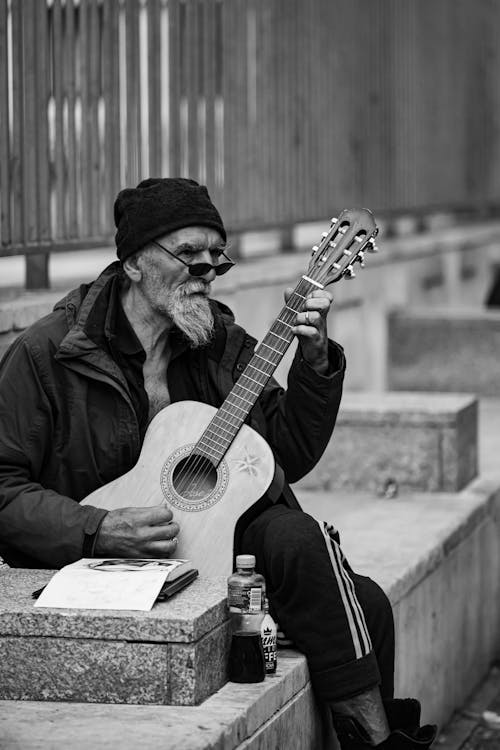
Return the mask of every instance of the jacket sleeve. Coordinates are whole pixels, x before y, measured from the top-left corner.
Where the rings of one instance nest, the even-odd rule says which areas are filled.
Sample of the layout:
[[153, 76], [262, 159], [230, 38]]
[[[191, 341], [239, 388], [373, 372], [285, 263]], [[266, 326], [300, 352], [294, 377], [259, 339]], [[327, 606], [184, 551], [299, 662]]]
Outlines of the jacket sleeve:
[[286, 391], [272, 378], [259, 399], [267, 422], [267, 439], [284, 471], [286, 479], [289, 483], [296, 482], [312, 470], [325, 450], [334, 428], [340, 404], [345, 367], [345, 359], [342, 347], [333, 341], [329, 341], [329, 370], [327, 375], [320, 375], [302, 358], [298, 347], [288, 375]]
[[49, 568], [57, 568], [81, 558], [85, 534], [91, 535], [96, 531], [106, 512], [90, 506], [80, 506], [76, 501], [42, 485], [40, 481], [46, 456], [53, 444], [55, 411], [52, 407], [51, 391], [53, 387], [44, 376], [43, 359], [38, 349], [21, 335], [9, 349], [0, 366], [0, 550], [4, 556], [7, 549], [15, 562], [6, 561], [14, 565], [26, 565], [25, 560], [30, 559]]

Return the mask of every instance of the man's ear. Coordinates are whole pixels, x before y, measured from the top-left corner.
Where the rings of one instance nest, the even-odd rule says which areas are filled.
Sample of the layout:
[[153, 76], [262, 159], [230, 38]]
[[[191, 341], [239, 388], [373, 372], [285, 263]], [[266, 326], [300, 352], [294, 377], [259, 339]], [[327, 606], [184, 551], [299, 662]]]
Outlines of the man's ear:
[[137, 283], [141, 281], [142, 277], [142, 271], [140, 267], [140, 263], [138, 261], [139, 257], [139, 253], [135, 253], [123, 261], [123, 267], [124, 271], [128, 277], [131, 281]]

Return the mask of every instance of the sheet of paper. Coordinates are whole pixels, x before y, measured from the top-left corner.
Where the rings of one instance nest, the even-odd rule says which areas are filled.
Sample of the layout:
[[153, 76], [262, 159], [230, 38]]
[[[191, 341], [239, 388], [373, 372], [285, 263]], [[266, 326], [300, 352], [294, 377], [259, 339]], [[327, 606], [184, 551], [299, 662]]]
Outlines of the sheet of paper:
[[164, 568], [148, 566], [135, 568], [131, 570], [101, 569], [93, 567], [109, 558], [84, 558], [63, 568], [55, 574], [37, 600], [34, 606], [39, 607], [117, 610], [142, 610], [146, 611], [151, 609], [167, 577], [167, 572]]

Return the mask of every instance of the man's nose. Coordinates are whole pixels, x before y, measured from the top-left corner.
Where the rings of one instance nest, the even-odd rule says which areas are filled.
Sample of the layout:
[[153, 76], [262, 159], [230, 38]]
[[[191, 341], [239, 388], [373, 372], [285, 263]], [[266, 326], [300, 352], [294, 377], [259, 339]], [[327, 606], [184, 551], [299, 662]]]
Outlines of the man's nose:
[[[200, 253], [197, 258], [197, 263], [206, 263], [213, 266], [213, 259], [209, 251], [205, 250]], [[201, 276], [205, 280], [210, 283], [216, 278], [216, 274], [214, 268], [212, 267], [209, 271]]]

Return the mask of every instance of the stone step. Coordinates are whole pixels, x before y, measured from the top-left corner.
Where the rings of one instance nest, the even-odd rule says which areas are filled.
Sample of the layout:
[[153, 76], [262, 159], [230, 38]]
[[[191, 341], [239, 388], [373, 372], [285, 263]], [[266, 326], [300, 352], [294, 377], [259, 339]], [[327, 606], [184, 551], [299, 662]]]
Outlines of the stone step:
[[407, 308], [393, 311], [388, 318], [388, 386], [391, 390], [414, 390], [450, 392], [465, 392], [483, 396], [500, 397], [500, 311], [458, 308], [454, 309], [441, 309]]
[[343, 397], [334, 433], [322, 458], [313, 471], [296, 485], [302, 489], [335, 489], [368, 490], [382, 495], [399, 490], [410, 491], [446, 492], [462, 490], [477, 474], [478, 458], [478, 403], [474, 397], [466, 394], [444, 394], [409, 392], [346, 392]]
[[[319, 519], [331, 520], [340, 530], [343, 549], [355, 570], [376, 579], [388, 593], [394, 608], [397, 640], [396, 694], [420, 698], [424, 707], [424, 720], [443, 724], [481, 679], [498, 653], [498, 635], [500, 623], [500, 476], [487, 478], [481, 476], [460, 493], [409, 493], [383, 499], [368, 492], [300, 492], [303, 508]], [[317, 750], [322, 747], [320, 718], [312, 698], [304, 657], [293, 651], [280, 652], [278, 673], [261, 684], [244, 686], [227, 683], [199, 705], [181, 706], [125, 705], [38, 700], [0, 701], [0, 736], [4, 750], [40, 748], [85, 750], [97, 747], [136, 748], [140, 736], [145, 750], [161, 748], [247, 750], [288, 747], [300, 750]], [[50, 678], [52, 665], [46, 662], [43, 676], [40, 662], [30, 663], [32, 648], [23, 655], [19, 646], [10, 669], [24, 670], [33, 680]], [[175, 619], [183, 622], [191, 617], [186, 590], [178, 595], [178, 607], [186, 610]], [[74, 634], [73, 625], [57, 624], [53, 613], [47, 613], [60, 636]], [[39, 638], [24, 619], [18, 640]], [[11, 622], [14, 614], [5, 615], [8, 605], [2, 595], [3, 622]], [[27, 618], [28, 603], [13, 608]], [[139, 628], [122, 632], [131, 636], [134, 646]], [[65, 674], [75, 667], [69, 651]], [[148, 618], [137, 613], [129, 616], [143, 624]], [[108, 661], [101, 662], [101, 678], [104, 682]], [[0, 638], [11, 636], [12, 622]], [[11, 651], [3, 650], [3, 669]], [[75, 664], [83, 682], [81, 661]], [[74, 612], [58, 617], [75, 619]], [[281, 731], [287, 744], [278, 744]], [[48, 626], [43, 637], [50, 639]]]

